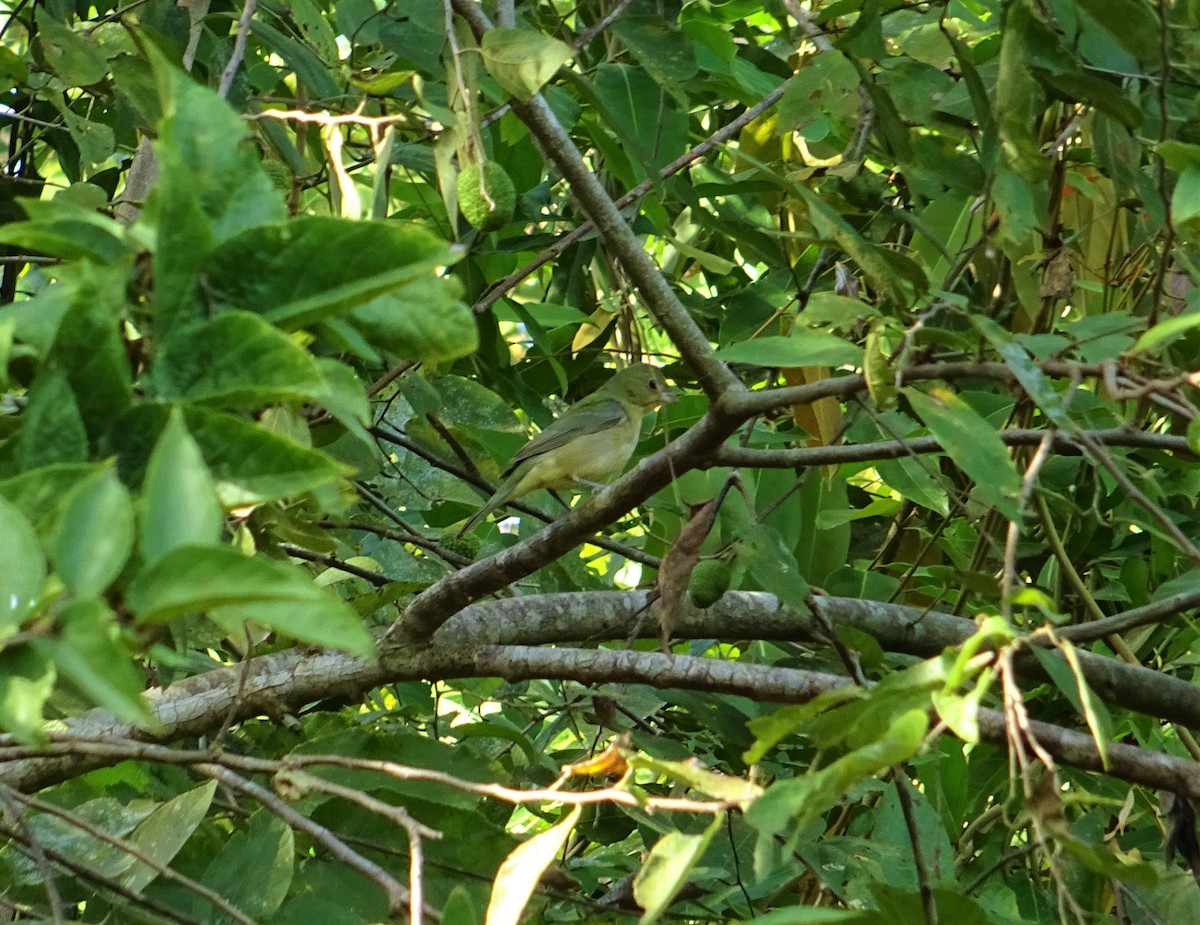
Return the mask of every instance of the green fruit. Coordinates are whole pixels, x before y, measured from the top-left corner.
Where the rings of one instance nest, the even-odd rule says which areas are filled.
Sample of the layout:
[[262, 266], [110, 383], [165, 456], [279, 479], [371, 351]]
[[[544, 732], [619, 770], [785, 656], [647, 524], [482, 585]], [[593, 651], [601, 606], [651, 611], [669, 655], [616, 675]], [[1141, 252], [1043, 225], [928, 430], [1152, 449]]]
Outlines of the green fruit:
[[694, 604], [701, 609], [707, 608], [716, 603], [729, 588], [731, 583], [731, 570], [728, 564], [719, 559], [706, 559], [697, 563], [692, 573], [689, 584], [689, 593]]
[[465, 166], [459, 174], [457, 184], [457, 198], [459, 207], [463, 215], [471, 225], [481, 231], [490, 231], [500, 228], [512, 218], [516, 201], [515, 188], [505, 169], [495, 162], [487, 162], [482, 165], [472, 163]]

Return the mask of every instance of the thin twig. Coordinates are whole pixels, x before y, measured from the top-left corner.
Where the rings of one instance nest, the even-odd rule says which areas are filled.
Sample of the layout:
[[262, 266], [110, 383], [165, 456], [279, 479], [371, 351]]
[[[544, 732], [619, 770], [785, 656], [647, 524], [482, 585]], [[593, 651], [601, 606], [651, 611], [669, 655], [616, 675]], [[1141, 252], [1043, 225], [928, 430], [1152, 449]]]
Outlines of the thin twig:
[[221, 77], [217, 92], [220, 97], [227, 98], [238, 69], [245, 55], [247, 40], [253, 17], [257, 4], [257, 0], [245, 0], [243, 10], [238, 24], [234, 47], [229, 61]]
[[407, 888], [379, 866], [351, 848], [327, 828], [316, 823], [261, 786], [211, 761], [194, 764], [195, 770], [252, 799], [294, 829], [307, 835], [337, 859], [378, 885], [386, 895], [390, 914], [399, 914], [408, 904], [411, 895]]
[[256, 925], [254, 920], [209, 887], [173, 869], [169, 865], [158, 860], [129, 840], [109, 833], [67, 810], [26, 795], [7, 787], [3, 787], [5, 798], [14, 800], [29, 808], [60, 819], [91, 837], [110, 845], [127, 854], [162, 877], [201, 897], [229, 917], [245, 925]]

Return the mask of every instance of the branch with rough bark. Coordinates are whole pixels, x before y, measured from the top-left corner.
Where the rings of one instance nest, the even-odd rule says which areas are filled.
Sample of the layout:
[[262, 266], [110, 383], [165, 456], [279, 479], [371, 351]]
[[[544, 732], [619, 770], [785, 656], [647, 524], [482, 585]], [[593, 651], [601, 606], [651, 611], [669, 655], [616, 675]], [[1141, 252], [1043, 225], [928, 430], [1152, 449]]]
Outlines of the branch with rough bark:
[[[760, 701], [801, 702], [851, 681], [843, 676], [716, 659], [623, 650], [544, 648], [586, 639], [624, 638], [648, 604], [645, 591], [539, 595], [476, 604], [462, 612], [436, 634], [423, 649], [387, 650], [376, 663], [338, 653], [293, 649], [195, 676], [146, 695], [160, 728], [142, 731], [97, 709], [68, 721], [62, 734], [72, 740], [174, 742], [213, 734], [230, 718], [238, 722], [257, 716], [280, 717], [323, 699], [356, 699], [379, 685], [417, 679], [434, 680], [460, 677], [551, 678], [587, 683], [630, 683], [736, 694]], [[673, 632], [681, 638], [823, 643], [826, 625], [869, 633], [887, 650], [926, 658], [958, 645], [976, 630], [973, 621], [905, 606], [847, 598], [815, 597], [819, 619], [797, 613], [766, 593], [732, 592], [706, 611], [689, 608]], [[1097, 695], [1112, 704], [1200, 728], [1200, 691], [1185, 681], [1088, 653], [1077, 653], [1084, 676]], [[99, 747], [48, 754], [0, 739], [0, 784], [30, 792], [122, 758]], [[1200, 766], [1144, 750], [1108, 744], [1113, 776], [1157, 788], [1169, 779], [1173, 788], [1200, 796]], [[1050, 724], [1037, 724], [1034, 733], [1059, 762], [1098, 771], [1100, 756], [1090, 735]], [[1000, 714], [980, 713], [983, 740], [1002, 745], [1005, 729]], [[1200, 593], [1173, 598], [1174, 611], [1155, 604], [1149, 616], [1160, 621], [1200, 603]], [[1036, 661], [1026, 657], [1019, 665], [1026, 678], [1039, 681], [1044, 677]], [[642, 633], [652, 639], [656, 632], [651, 620]]]

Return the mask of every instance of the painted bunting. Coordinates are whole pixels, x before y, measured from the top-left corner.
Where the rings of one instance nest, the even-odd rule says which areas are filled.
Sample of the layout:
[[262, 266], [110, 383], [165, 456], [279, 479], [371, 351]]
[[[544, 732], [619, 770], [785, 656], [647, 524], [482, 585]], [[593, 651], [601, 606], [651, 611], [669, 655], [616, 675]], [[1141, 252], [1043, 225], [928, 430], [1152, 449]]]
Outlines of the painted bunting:
[[536, 490], [591, 486], [619, 471], [629, 459], [638, 441], [642, 420], [646, 413], [664, 403], [673, 403], [678, 400], [657, 368], [643, 364], [636, 364], [618, 372], [602, 386], [573, 405], [518, 452], [502, 474], [502, 481], [496, 491], [460, 531], [459, 536], [470, 531], [501, 505]]

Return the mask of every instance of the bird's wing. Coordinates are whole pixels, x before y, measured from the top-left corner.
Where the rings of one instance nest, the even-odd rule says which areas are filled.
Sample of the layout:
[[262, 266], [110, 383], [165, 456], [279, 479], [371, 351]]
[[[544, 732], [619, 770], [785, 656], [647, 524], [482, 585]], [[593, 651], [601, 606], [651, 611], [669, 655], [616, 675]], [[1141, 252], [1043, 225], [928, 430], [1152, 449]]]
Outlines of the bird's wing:
[[534, 457], [558, 448], [578, 437], [618, 427], [629, 421], [629, 412], [624, 404], [616, 398], [601, 398], [595, 401], [584, 401], [573, 406], [559, 418], [538, 434], [513, 457], [505, 472], [511, 472], [521, 463]]

